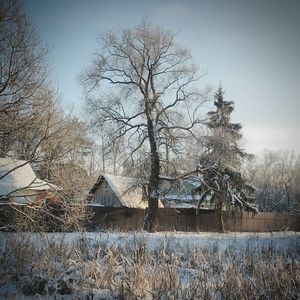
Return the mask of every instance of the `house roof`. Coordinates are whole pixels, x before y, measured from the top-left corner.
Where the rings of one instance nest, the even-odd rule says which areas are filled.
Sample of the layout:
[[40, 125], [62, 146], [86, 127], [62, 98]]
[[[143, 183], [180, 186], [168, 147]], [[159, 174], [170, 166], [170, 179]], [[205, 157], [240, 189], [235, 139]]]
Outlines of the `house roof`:
[[184, 180], [174, 179], [173, 181], [169, 188], [165, 191], [161, 190], [161, 197], [163, 200], [170, 201], [178, 201], [183, 203], [192, 202], [200, 199], [200, 195], [194, 192], [194, 189], [198, 187], [202, 184], [201, 178], [199, 177], [193, 177], [195, 178], [183, 179]]
[[33, 192], [31, 194], [35, 192], [52, 190], [56, 190], [59, 188], [54, 185], [42, 180], [37, 178], [29, 162], [22, 160], [16, 160], [5, 158], [0, 158], [0, 191], [0, 196], [8, 196], [14, 202], [21, 204], [25, 204], [31, 202], [30, 197], [26, 196], [21, 192], [25, 190]]
[[[140, 208], [144, 209], [148, 207], [147, 202], [143, 200], [143, 193], [139, 178], [137, 178], [120, 176], [108, 174], [101, 174], [97, 182], [93, 187], [90, 192], [90, 194], [94, 194], [97, 189], [102, 181], [105, 179], [121, 203], [124, 207], [133, 208]], [[159, 207], [163, 207], [162, 203], [159, 200]]]
[[143, 199], [142, 188], [138, 183], [138, 179], [130, 177], [126, 177], [108, 174], [100, 175], [98, 180], [89, 193], [91, 194], [95, 193], [100, 184], [105, 179], [121, 203], [124, 207], [133, 208], [141, 208], [145, 209], [147, 207], [147, 203]]

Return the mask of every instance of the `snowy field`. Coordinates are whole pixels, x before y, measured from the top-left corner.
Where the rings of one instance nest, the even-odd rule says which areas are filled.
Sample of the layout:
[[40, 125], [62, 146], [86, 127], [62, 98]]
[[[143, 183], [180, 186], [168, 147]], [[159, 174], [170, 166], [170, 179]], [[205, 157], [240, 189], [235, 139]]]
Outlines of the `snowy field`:
[[55, 299], [222, 299], [241, 298], [297, 299], [300, 295], [300, 233], [292, 232], [262, 233], [229, 233], [225, 234], [211, 233], [198, 233], [164, 232], [154, 234], [142, 232], [123, 233], [117, 232], [96, 232], [92, 233], [49, 233], [45, 234], [21, 233], [0, 233], [0, 299], [10, 299], [16, 297], [20, 299], [52, 299], [55, 294]]
[[178, 252], [183, 252], [187, 249], [192, 248], [199, 248], [212, 251], [220, 251], [243, 252], [244, 250], [251, 251], [267, 249], [271, 246], [274, 250], [287, 251], [292, 251], [300, 249], [300, 232], [284, 232], [262, 233], [228, 233], [224, 234], [218, 233], [202, 233], [172, 232], [160, 232], [156, 233], [138, 232], [132, 232], [128, 233], [120, 232], [111, 232], [60, 233], [0, 233], [0, 249], [5, 249], [7, 241], [13, 239], [21, 241], [24, 240], [31, 241], [38, 247], [44, 247], [45, 245], [54, 243], [58, 245], [62, 242], [71, 247], [77, 246], [79, 242], [84, 242], [87, 248], [94, 248], [103, 245], [108, 248], [131, 247], [137, 247], [141, 245], [147, 249], [153, 251], [167, 246]]

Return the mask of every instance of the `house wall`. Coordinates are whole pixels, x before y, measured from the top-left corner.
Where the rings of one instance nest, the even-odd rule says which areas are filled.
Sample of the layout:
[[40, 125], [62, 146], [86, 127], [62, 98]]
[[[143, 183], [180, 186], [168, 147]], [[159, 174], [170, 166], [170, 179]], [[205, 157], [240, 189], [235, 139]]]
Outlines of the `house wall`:
[[106, 181], [102, 181], [99, 185], [95, 193], [93, 194], [95, 195], [93, 200], [92, 203], [94, 203], [102, 205], [106, 207], [123, 207], [123, 206], [120, 201], [111, 188]]

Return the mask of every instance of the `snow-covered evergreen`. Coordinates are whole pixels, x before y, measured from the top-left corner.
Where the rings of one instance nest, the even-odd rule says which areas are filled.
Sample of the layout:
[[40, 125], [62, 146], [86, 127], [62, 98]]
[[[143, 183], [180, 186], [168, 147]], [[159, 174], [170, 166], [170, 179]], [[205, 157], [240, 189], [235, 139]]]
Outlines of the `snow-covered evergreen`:
[[215, 205], [215, 209], [220, 210], [220, 230], [223, 230], [222, 211], [225, 207], [236, 206], [249, 209], [255, 212], [259, 212], [257, 206], [251, 203], [253, 199], [252, 195], [255, 190], [253, 186], [248, 183], [239, 170], [240, 164], [243, 158], [250, 156], [238, 146], [242, 135], [240, 131], [242, 127], [240, 123], [231, 123], [231, 114], [234, 109], [234, 103], [231, 101], [225, 101], [221, 85], [215, 95], [214, 104], [217, 110], [208, 112], [208, 119], [206, 123], [209, 130], [209, 135], [204, 139], [205, 151], [200, 160], [200, 163], [196, 170], [202, 177], [202, 184], [194, 190], [200, 195], [198, 207], [209, 198]]

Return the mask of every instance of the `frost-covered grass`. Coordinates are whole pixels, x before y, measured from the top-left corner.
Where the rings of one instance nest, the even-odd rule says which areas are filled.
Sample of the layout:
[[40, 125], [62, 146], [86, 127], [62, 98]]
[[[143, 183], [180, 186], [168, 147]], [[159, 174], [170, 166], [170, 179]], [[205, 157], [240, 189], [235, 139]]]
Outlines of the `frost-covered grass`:
[[152, 234], [141, 232], [130, 233], [105, 232], [101, 233], [30, 234], [0, 234], [0, 299], [9, 299], [17, 295], [26, 299], [37, 294], [50, 299], [56, 294], [56, 299], [88, 299], [131, 299], [296, 299], [300, 297], [300, 233], [289, 232], [252, 234], [246, 233], [239, 234], [193, 233], [158, 233]]

